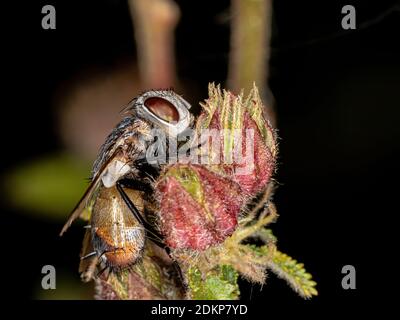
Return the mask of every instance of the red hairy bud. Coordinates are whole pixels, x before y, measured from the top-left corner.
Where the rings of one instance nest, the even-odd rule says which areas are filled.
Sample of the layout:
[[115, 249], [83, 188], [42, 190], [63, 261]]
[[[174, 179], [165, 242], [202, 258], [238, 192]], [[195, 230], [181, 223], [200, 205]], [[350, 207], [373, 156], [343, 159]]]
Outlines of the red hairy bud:
[[210, 170], [222, 170], [241, 186], [242, 190], [249, 196], [253, 196], [264, 189], [268, 183], [274, 171], [277, 151], [276, 142], [276, 135], [268, 120], [264, 116], [264, 107], [255, 86], [244, 102], [242, 95], [236, 96], [227, 91], [221, 92], [220, 88], [210, 84], [209, 91], [209, 99], [202, 105], [204, 110], [197, 120], [197, 128], [199, 136], [206, 129], [219, 132], [220, 141], [216, 144], [209, 139], [206, 152], [210, 163], [215, 163], [215, 159], [219, 158], [219, 165], [207, 165]]
[[210, 171], [199, 165], [187, 165], [177, 164], [170, 167], [156, 186], [160, 197], [160, 204], [161, 230], [166, 238], [166, 243], [169, 247], [179, 249], [186, 248], [198, 250], [204, 250], [210, 246], [223, 242], [226, 237], [232, 234], [237, 225], [237, 221], [243, 201], [239, 185], [229, 179]]

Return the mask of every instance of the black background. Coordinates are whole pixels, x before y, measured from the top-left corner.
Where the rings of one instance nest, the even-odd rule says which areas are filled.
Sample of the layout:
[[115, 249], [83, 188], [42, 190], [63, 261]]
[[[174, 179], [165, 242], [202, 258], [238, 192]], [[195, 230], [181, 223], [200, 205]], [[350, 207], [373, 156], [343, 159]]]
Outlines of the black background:
[[[399, 11], [385, 14], [395, 1], [279, 1], [274, 4], [272, 51], [270, 65], [270, 86], [276, 100], [280, 141], [279, 168], [276, 179], [281, 184], [274, 198], [281, 217], [273, 227], [281, 250], [301, 260], [318, 283], [319, 296], [305, 303], [282, 281], [271, 275], [261, 293], [259, 286], [242, 283], [242, 299], [254, 306], [300, 305], [305, 304], [319, 306], [329, 304], [337, 306], [362, 300], [372, 294], [369, 290], [376, 284], [387, 282], [391, 272], [389, 245], [394, 242], [393, 219], [398, 213], [396, 203], [398, 191], [396, 176], [399, 154], [400, 131], [398, 121], [400, 114]], [[2, 8], [5, 77], [2, 108], [2, 145], [1, 169], [6, 171], [17, 163], [63, 147], [54, 127], [52, 104], [53, 95], [60, 82], [87, 66], [112, 67], [119, 59], [136, 55], [126, 1], [109, 0], [92, 2], [56, 1], [23, 1]], [[45, 263], [76, 270], [76, 252], [70, 248], [79, 248], [80, 230], [72, 230], [67, 239], [57, 239], [61, 225], [40, 221], [6, 206], [2, 211], [2, 265], [5, 275], [1, 293], [12, 299], [31, 299], [34, 283], [40, 280], [40, 270]], [[220, 22], [217, 17], [228, 13], [229, 1], [179, 1], [182, 17], [176, 33], [178, 71], [181, 78], [194, 80], [200, 94], [189, 102], [195, 104], [206, 97], [208, 81], [223, 82], [226, 78], [229, 43], [229, 24]], [[341, 28], [341, 7], [346, 4], [354, 4], [357, 11], [357, 25], [367, 27], [345, 32]], [[41, 9], [44, 4], [53, 4], [57, 11], [57, 30], [41, 29]], [[355, 265], [357, 272], [357, 290], [341, 289], [341, 267], [347, 264]]]

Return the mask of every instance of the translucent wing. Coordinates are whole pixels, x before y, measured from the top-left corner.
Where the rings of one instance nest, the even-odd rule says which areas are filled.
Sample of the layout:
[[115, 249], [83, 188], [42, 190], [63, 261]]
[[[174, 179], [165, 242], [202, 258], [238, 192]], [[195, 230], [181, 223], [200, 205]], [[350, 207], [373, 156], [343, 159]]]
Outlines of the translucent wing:
[[81, 252], [80, 256], [81, 260], [79, 267], [79, 272], [81, 275], [81, 279], [86, 282], [90, 281], [94, 276], [96, 269], [97, 264], [99, 259], [97, 255], [91, 255], [92, 252], [94, 252], [93, 246], [91, 242], [91, 233], [90, 229], [86, 229]]
[[66, 230], [70, 227], [73, 221], [82, 216], [82, 212], [83, 213], [94, 192], [99, 188], [101, 183], [101, 179], [105, 172], [108, 166], [116, 157], [120, 153], [118, 148], [114, 153], [103, 165], [92, 180], [89, 186], [80, 200], [70, 215], [67, 221], [60, 232], [60, 236], [62, 236]]

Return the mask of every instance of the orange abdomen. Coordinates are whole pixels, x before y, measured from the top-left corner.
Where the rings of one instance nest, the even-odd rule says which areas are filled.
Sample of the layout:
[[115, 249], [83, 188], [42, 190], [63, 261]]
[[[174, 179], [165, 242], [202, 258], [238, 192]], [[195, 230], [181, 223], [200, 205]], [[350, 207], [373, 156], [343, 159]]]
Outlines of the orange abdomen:
[[[110, 267], [116, 269], [124, 268], [134, 264], [141, 256], [145, 242], [145, 232], [143, 227], [134, 216], [121, 197], [115, 186], [110, 188], [101, 187], [99, 194], [93, 207], [91, 219], [92, 241], [94, 248], [103, 261]], [[137, 192], [127, 190], [127, 193], [140, 210], [142, 207], [141, 199]]]

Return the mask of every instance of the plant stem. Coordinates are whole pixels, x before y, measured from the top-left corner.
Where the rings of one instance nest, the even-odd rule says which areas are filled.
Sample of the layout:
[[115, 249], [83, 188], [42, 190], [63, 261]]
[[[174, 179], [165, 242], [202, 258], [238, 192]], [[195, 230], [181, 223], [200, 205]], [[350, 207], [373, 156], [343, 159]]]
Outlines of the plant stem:
[[143, 88], [164, 88], [173, 86], [176, 81], [175, 63], [174, 42], [174, 31], [180, 15], [179, 9], [173, 1], [167, 0], [129, 0], [129, 5], [134, 27], [137, 49], [139, 70]]
[[268, 64], [270, 53], [270, 48], [269, 44], [271, 36], [272, 0], [232, 0], [231, 9], [232, 20], [231, 21], [231, 44], [228, 77], [228, 88], [237, 94], [242, 88], [247, 94], [252, 88], [255, 81], [263, 101], [266, 106], [266, 110], [269, 118], [274, 125], [275, 117], [272, 106], [272, 95], [267, 85], [269, 70]]

